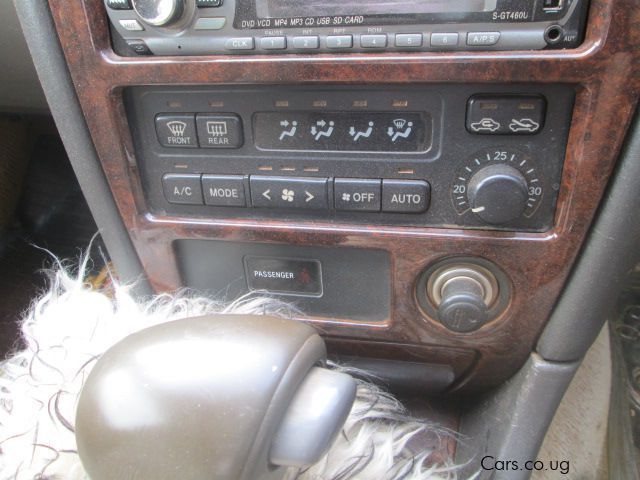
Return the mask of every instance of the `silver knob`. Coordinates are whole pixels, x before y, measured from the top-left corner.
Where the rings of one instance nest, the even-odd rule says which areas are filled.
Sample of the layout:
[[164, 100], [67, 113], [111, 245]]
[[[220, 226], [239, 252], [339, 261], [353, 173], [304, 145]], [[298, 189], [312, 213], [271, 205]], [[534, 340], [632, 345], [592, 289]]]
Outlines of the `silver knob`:
[[144, 22], [154, 26], [168, 26], [178, 21], [183, 15], [185, 8], [185, 0], [132, 0], [133, 7], [136, 12]]
[[499, 295], [499, 285], [494, 275], [488, 270], [478, 265], [470, 264], [451, 264], [437, 270], [432, 274], [427, 283], [427, 293], [430, 300], [437, 308], [438, 319], [449, 329], [456, 332], [465, 333], [477, 330], [489, 320], [489, 310]]

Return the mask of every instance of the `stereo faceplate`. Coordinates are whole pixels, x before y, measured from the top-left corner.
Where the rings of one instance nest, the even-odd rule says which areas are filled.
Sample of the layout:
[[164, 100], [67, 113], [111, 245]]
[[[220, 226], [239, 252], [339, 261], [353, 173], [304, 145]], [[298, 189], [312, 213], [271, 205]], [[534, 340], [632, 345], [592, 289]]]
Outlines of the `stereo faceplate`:
[[[350, 223], [501, 229], [515, 231], [546, 231], [552, 227], [574, 97], [572, 87], [559, 85], [428, 85], [403, 88], [389, 87], [135, 87], [126, 90], [125, 97], [143, 185], [150, 209], [158, 214], [224, 218], [236, 217], [327, 220]], [[477, 122], [467, 122], [467, 110], [480, 117]]]
[[582, 43], [588, 0], [439, 0], [408, 2], [367, 2], [335, 0], [314, 3], [293, 0], [163, 0], [162, 8], [146, 8], [148, 4], [157, 4], [158, 0], [105, 0], [112, 27], [115, 50], [122, 55], [197, 55], [232, 54], [333, 53], [396, 51], [515, 50], [534, 50], [546, 48], [573, 48]]

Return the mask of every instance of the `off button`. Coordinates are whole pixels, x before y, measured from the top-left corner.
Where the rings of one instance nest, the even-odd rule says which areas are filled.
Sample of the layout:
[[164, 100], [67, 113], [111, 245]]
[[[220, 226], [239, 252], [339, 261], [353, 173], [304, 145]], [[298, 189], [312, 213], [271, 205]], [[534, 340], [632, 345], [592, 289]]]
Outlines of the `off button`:
[[359, 179], [345, 179], [335, 178], [334, 185], [335, 208], [339, 211], [362, 211], [379, 212], [381, 207], [381, 180]]

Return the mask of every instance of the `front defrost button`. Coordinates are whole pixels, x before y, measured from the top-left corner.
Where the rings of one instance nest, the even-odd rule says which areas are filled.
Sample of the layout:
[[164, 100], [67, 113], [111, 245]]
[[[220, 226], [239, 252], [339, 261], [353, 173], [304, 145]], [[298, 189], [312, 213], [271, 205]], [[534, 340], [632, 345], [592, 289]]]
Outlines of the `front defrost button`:
[[197, 141], [195, 119], [195, 115], [191, 114], [158, 114], [155, 119], [155, 123], [157, 135], [160, 144], [166, 147], [197, 148], [198, 144]]

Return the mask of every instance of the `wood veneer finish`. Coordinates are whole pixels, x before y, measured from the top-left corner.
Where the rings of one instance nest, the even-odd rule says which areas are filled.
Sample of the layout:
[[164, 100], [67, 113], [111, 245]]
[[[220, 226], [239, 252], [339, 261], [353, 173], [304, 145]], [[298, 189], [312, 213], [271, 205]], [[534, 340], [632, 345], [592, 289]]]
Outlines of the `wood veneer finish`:
[[[447, 346], [476, 350], [478, 357], [473, 373], [457, 385], [468, 388], [498, 384], [514, 373], [530, 353], [559, 295], [588, 230], [614, 164], [638, 98], [640, 54], [640, 1], [636, 0], [593, 0], [585, 44], [571, 51], [380, 54], [253, 56], [172, 57], [119, 58], [110, 48], [107, 17], [101, 0], [48, 0], [84, 114], [97, 151], [123, 219], [151, 283], [160, 292], [182, 286], [171, 243], [178, 238], [203, 238], [244, 242], [278, 242], [295, 244], [363, 247], [386, 249], [392, 255], [392, 316], [383, 326], [374, 327], [335, 320], [317, 323], [322, 332], [335, 337], [368, 339], [372, 341]], [[294, 223], [240, 219], [201, 219], [154, 216], [148, 213], [136, 168], [136, 160], [121, 98], [121, 88], [131, 85], [172, 84], [400, 84], [433, 82], [542, 83], [567, 83], [575, 85], [577, 93], [554, 229], [543, 234], [531, 234], [407, 227], [371, 227], [307, 221]], [[473, 334], [454, 334], [420, 312], [414, 298], [414, 285], [419, 273], [437, 259], [455, 254], [476, 255], [497, 263], [511, 278], [514, 294], [505, 314]]]

